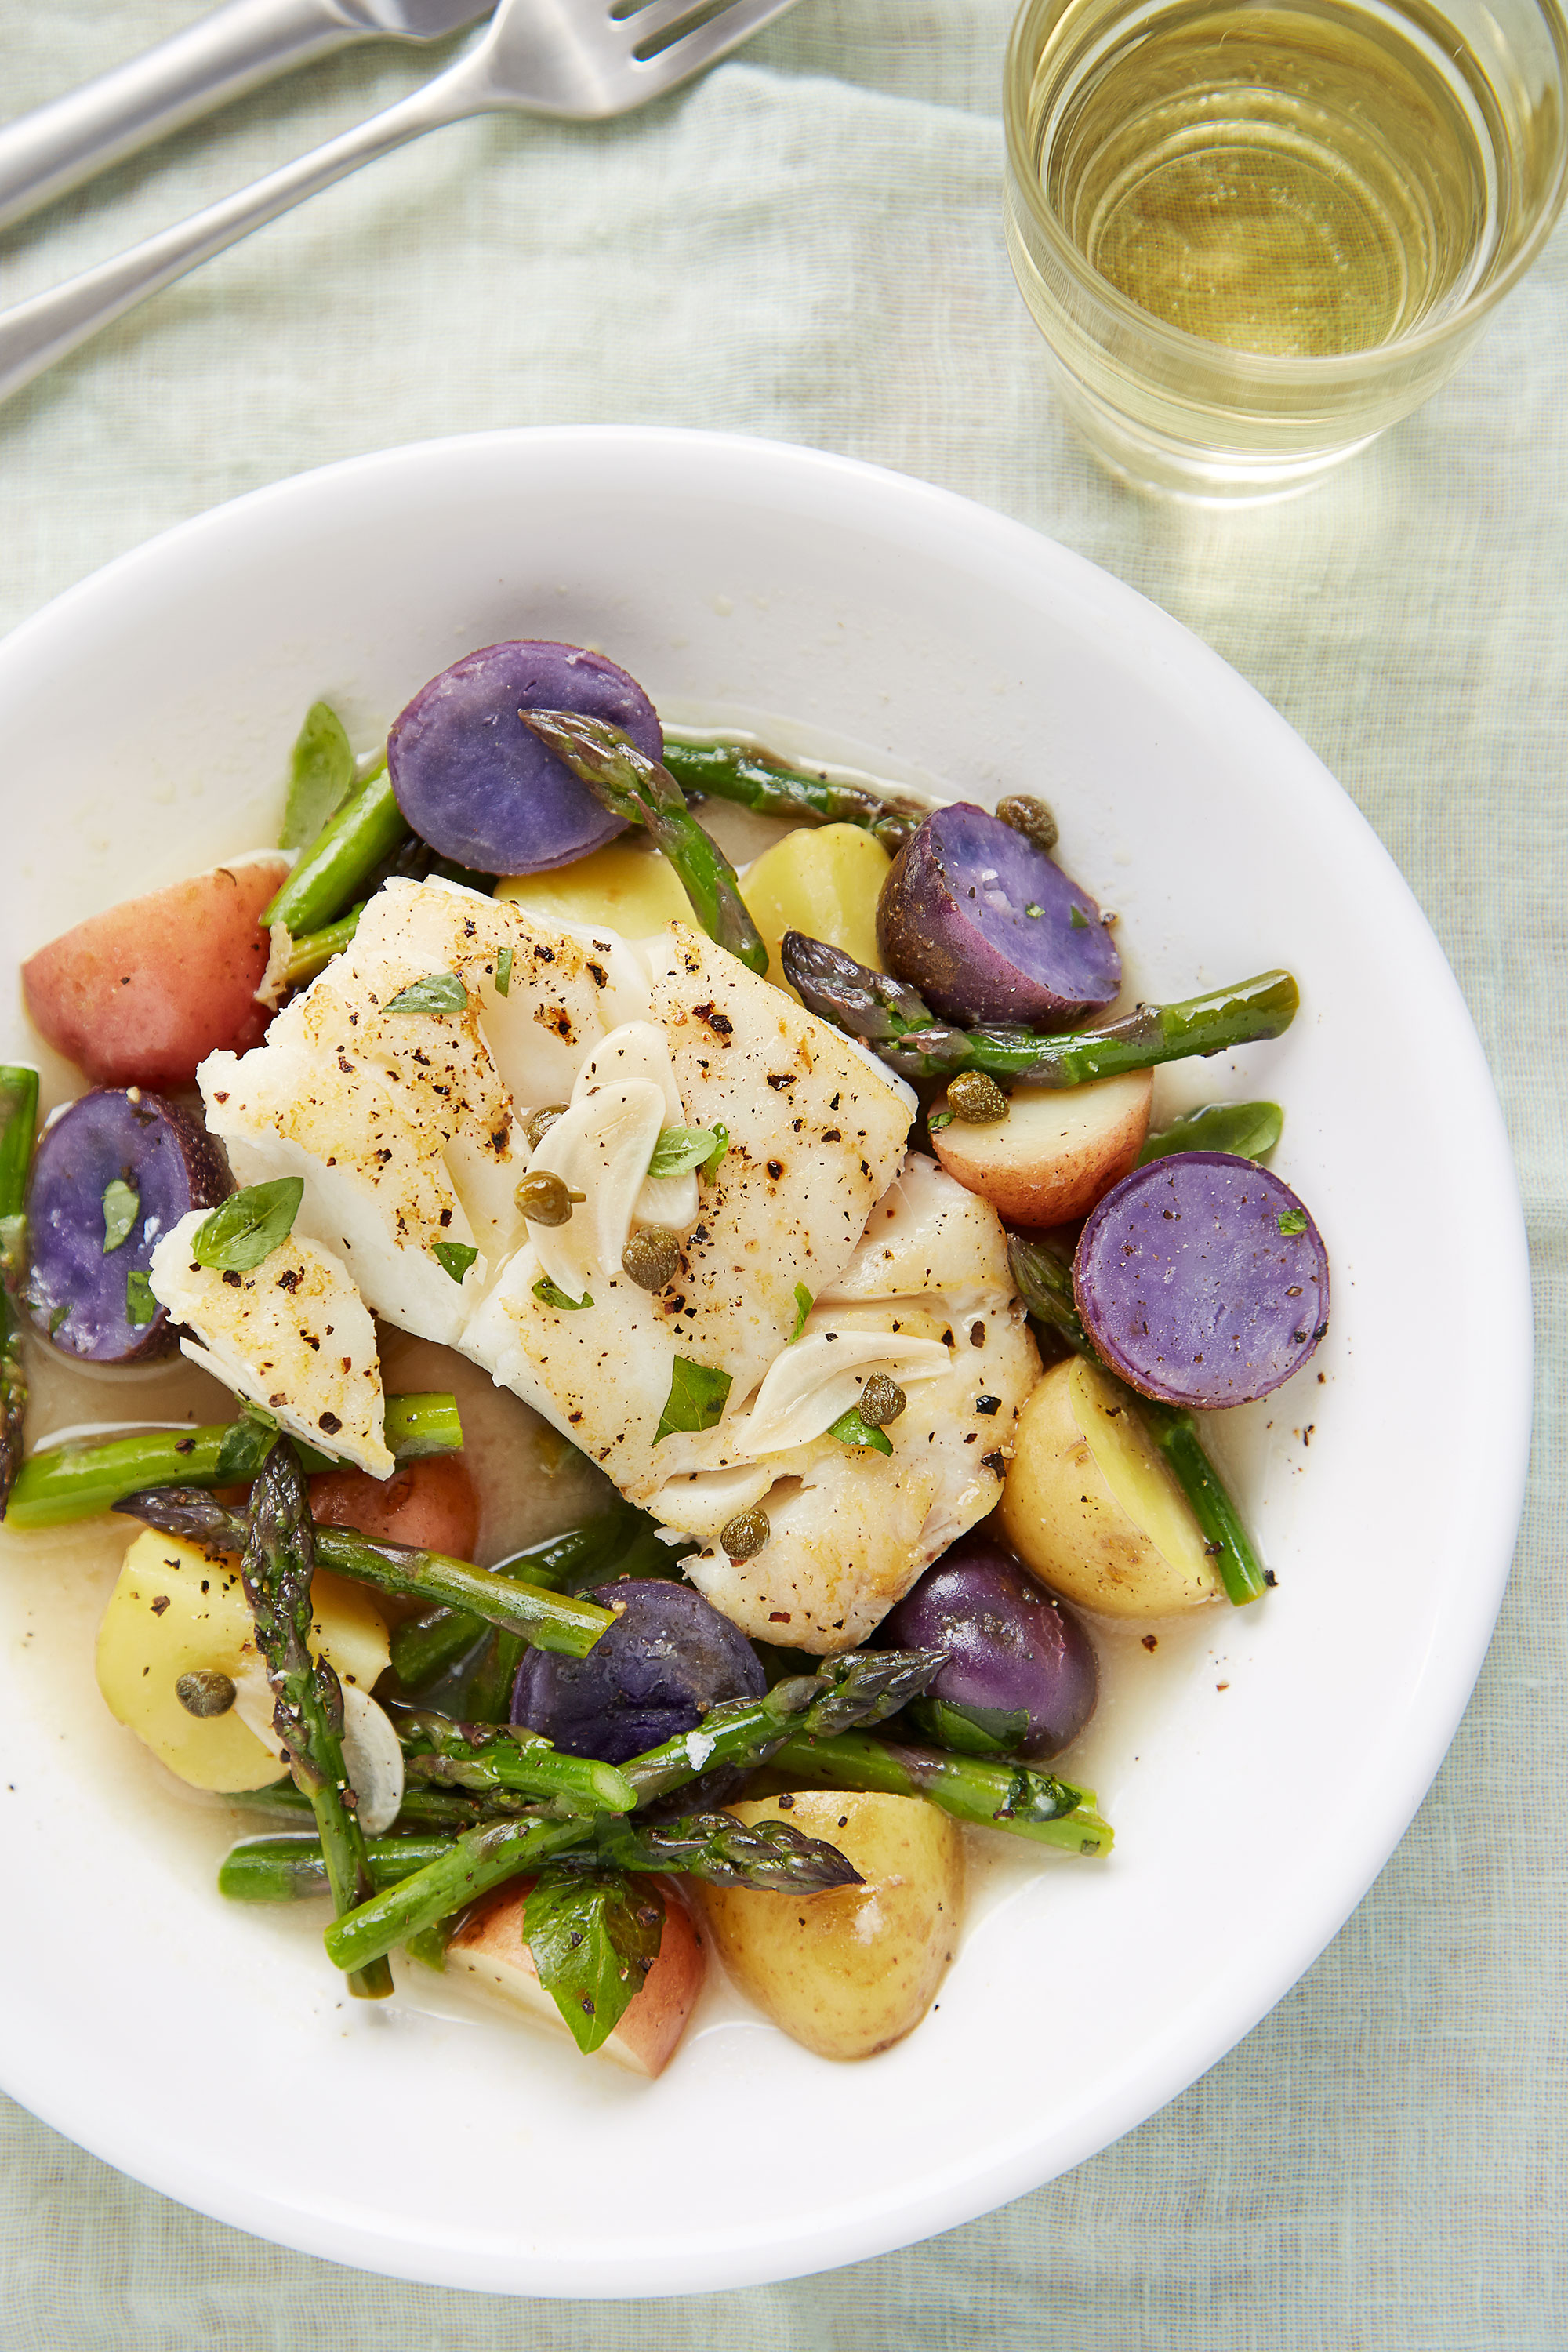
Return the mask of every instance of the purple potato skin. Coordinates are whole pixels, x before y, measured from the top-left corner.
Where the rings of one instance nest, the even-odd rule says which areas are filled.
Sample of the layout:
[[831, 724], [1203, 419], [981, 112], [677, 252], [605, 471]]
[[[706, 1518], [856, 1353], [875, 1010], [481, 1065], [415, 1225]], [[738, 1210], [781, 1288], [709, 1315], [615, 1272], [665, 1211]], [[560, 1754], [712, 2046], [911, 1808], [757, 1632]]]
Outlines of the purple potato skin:
[[552, 869], [604, 845], [625, 828], [521, 722], [520, 709], [569, 709], [615, 724], [650, 759], [662, 760], [663, 733], [654, 707], [633, 677], [603, 656], [581, 647], [545, 641], [509, 641], [472, 652], [425, 685], [394, 723], [387, 742], [388, 765], [395, 795], [411, 827], [440, 856], [484, 874], [518, 875]]
[[[96, 1089], [79, 1098], [46, 1129], [36, 1151], [26, 1203], [32, 1267], [25, 1299], [34, 1324], [67, 1355], [96, 1363], [128, 1364], [172, 1352], [176, 1339], [167, 1312], [161, 1307], [146, 1326], [133, 1327], [127, 1313], [126, 1279], [131, 1271], [147, 1272], [156, 1240], [191, 1209], [215, 1206], [233, 1187], [220, 1148], [190, 1113], [163, 1097], [140, 1089]], [[104, 1192], [118, 1177], [139, 1195], [140, 1213], [125, 1242], [105, 1255]]]
[[[545, 1735], [563, 1751], [617, 1764], [698, 1727], [709, 1708], [723, 1700], [762, 1697], [767, 1683], [761, 1662], [743, 1633], [693, 1589], [661, 1579], [637, 1579], [605, 1584], [589, 1597], [623, 1612], [582, 1661], [533, 1650], [525, 1655], [514, 1685], [511, 1721]], [[681, 1812], [726, 1802], [742, 1786], [744, 1774], [722, 1766], [671, 1793], [668, 1807]]]
[[1057, 1756], [1079, 1735], [1095, 1711], [1099, 1683], [1097, 1656], [1088, 1632], [1073, 1611], [1034, 1581], [1012, 1555], [999, 1546], [972, 1541], [933, 1564], [882, 1623], [878, 1639], [890, 1646], [948, 1649], [951, 1658], [929, 1687], [927, 1697], [954, 1706], [1028, 1713], [1028, 1728], [1012, 1752], [1033, 1763]]
[[1026, 837], [975, 804], [959, 803], [932, 813], [900, 852], [881, 889], [878, 912], [878, 939], [889, 969], [919, 990], [934, 1010], [950, 1021], [1059, 1029], [1113, 1002], [1121, 985], [1121, 959], [1095, 901]]
[[[1170, 1403], [1214, 1411], [1271, 1393], [1308, 1360], [1329, 1327], [1329, 1263], [1321, 1235], [1297, 1195], [1278, 1178], [1250, 1160], [1222, 1153], [1171, 1154], [1136, 1171], [1101, 1199], [1084, 1226], [1074, 1261], [1074, 1289], [1080, 1316], [1106, 1363], [1141, 1393]], [[1300, 1232], [1280, 1231], [1281, 1217], [1305, 1221]]]

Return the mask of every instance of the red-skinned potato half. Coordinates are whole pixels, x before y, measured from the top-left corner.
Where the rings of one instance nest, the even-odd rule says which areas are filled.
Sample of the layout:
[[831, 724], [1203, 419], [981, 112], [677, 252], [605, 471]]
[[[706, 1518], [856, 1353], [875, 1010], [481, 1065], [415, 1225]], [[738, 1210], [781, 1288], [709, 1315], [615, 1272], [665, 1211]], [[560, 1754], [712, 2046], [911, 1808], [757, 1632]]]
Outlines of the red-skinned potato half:
[[[658, 1956], [614, 2032], [595, 2054], [649, 2079], [659, 2074], [675, 2051], [703, 1982], [707, 1962], [703, 1937], [667, 1882], [660, 1882], [666, 1913]], [[565, 2035], [570, 2032], [552, 1996], [542, 1988], [532, 1953], [523, 1936], [524, 1911], [532, 1879], [516, 1879], [478, 1902], [447, 1948], [447, 1967], [531, 2019]]]
[[1059, 1089], [1017, 1087], [1009, 1098], [1007, 1115], [1000, 1120], [973, 1125], [954, 1117], [949, 1125], [932, 1127], [931, 1142], [940, 1163], [958, 1182], [989, 1201], [1007, 1223], [1044, 1228], [1081, 1218], [1133, 1168], [1149, 1129], [1152, 1074], [1139, 1072]]
[[45, 1039], [100, 1087], [190, 1085], [201, 1060], [219, 1048], [243, 1053], [262, 1039], [271, 1013], [254, 1000], [268, 961], [268, 940], [258, 920], [288, 872], [287, 860], [269, 856], [206, 872], [90, 917], [37, 952], [22, 968], [27, 1011]]
[[357, 1469], [321, 1473], [310, 1481], [310, 1510], [317, 1523], [356, 1529], [374, 1541], [399, 1543], [432, 1550], [464, 1561], [473, 1559], [479, 1524], [479, 1501], [472, 1480], [460, 1454], [418, 1459], [382, 1482]]

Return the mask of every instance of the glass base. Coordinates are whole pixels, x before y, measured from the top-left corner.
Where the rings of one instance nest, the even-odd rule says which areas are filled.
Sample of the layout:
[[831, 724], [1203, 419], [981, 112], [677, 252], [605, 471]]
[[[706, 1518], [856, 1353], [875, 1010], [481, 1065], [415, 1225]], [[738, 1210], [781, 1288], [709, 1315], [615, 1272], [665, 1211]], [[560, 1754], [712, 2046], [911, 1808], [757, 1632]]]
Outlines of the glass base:
[[1346, 445], [1325, 449], [1268, 452], [1195, 448], [1141, 430], [1123, 415], [1105, 406], [1052, 366], [1052, 379], [1075, 431], [1099, 461], [1127, 487], [1150, 495], [1210, 505], [1264, 504], [1302, 496], [1369, 446], [1378, 434], [1367, 434]]

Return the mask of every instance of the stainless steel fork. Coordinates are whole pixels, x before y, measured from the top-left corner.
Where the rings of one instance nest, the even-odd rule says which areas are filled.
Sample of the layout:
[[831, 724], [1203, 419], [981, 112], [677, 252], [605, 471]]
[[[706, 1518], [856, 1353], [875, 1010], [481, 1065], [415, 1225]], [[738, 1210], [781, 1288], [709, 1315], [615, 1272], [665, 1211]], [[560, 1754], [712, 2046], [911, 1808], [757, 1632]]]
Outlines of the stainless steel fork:
[[458, 62], [414, 94], [343, 135], [111, 260], [0, 313], [0, 400], [16, 391], [129, 310], [257, 228], [365, 163], [432, 130], [479, 113], [513, 110], [581, 122], [608, 119], [647, 105], [718, 61], [796, 4], [792, 0], [502, 0], [487, 31]]

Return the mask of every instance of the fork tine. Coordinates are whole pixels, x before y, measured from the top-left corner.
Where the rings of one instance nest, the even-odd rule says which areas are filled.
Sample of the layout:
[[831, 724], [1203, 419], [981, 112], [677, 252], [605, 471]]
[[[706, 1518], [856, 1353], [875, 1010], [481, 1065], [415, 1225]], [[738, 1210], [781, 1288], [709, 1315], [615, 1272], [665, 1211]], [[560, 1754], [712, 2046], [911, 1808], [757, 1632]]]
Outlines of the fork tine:
[[703, 0], [650, 0], [652, 4], [620, 20], [623, 30], [634, 36], [637, 68], [660, 90], [670, 89], [723, 58], [796, 5], [796, 0], [737, 0], [647, 58], [638, 54], [651, 39], [697, 13]]

